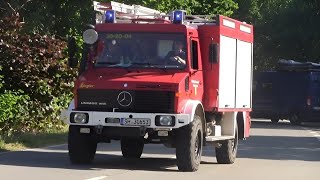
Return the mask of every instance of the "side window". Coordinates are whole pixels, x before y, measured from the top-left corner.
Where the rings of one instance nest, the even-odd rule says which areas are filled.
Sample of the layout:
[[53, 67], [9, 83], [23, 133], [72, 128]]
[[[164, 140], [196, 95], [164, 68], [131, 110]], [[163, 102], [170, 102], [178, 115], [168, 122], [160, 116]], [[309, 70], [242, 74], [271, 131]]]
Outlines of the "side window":
[[198, 69], [198, 42], [194, 40], [192, 40], [191, 47], [191, 68], [194, 69]]
[[157, 49], [158, 51], [157, 55], [162, 58], [164, 58], [168, 53], [169, 52], [172, 50], [173, 42], [173, 40], [160, 40], [158, 41], [158, 45]]

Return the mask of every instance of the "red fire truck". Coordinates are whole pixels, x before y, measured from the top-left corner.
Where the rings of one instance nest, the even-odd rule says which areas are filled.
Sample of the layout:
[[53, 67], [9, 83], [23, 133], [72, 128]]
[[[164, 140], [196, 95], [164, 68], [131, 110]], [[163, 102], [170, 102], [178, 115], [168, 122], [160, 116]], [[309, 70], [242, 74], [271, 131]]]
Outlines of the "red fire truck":
[[[96, 19], [96, 24], [88, 26], [83, 34], [84, 44], [80, 66], [79, 76], [75, 82], [74, 99], [67, 110], [62, 113], [63, 120], [69, 125], [68, 146], [71, 163], [90, 163], [94, 158], [98, 143], [114, 140], [120, 140], [123, 157], [128, 158], [140, 158], [143, 152], [144, 145], [150, 143], [163, 144], [167, 147], [176, 148], [177, 168], [182, 171], [196, 171], [199, 167], [203, 146], [208, 145], [215, 149], [217, 162], [221, 164], [234, 164], [237, 152], [238, 141], [249, 137], [251, 103], [251, 91], [253, 55], [253, 27], [247, 23], [238, 21], [221, 15], [212, 16], [198, 15], [186, 15], [185, 11], [177, 10], [172, 12], [167, 15], [151, 9], [135, 5], [127, 5], [114, 2], [108, 3], [95, 3], [95, 9], [99, 14]], [[74, 41], [71, 37], [69, 44], [69, 63], [71, 67], [77, 66]]]

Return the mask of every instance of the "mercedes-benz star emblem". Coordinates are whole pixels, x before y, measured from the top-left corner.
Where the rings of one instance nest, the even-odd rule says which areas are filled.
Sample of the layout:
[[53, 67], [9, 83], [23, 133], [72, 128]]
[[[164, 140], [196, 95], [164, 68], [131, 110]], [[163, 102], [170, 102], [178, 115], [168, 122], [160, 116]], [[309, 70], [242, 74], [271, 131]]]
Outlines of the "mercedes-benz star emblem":
[[130, 106], [130, 105], [132, 102], [132, 96], [129, 92], [125, 91], [121, 91], [123, 92], [119, 93], [117, 100], [120, 105], [124, 107]]

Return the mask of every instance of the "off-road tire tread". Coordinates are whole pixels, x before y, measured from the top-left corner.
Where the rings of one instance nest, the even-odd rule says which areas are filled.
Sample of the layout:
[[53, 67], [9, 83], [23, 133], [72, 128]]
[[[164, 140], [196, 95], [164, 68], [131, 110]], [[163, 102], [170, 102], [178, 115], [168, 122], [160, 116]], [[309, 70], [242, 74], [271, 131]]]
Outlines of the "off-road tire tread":
[[201, 147], [201, 151], [200, 156], [198, 160], [195, 160], [194, 155], [194, 153], [191, 145], [194, 144], [195, 137], [193, 136], [197, 136], [197, 132], [199, 128], [201, 132], [201, 143], [203, 146], [203, 137], [202, 122], [200, 117], [196, 115], [195, 115], [194, 119], [192, 123], [181, 128], [177, 130], [176, 145], [176, 152], [178, 169], [181, 171], [186, 171], [190, 172], [197, 171], [201, 162], [202, 146]]
[[90, 134], [84, 134], [80, 133], [80, 127], [74, 126], [69, 126], [68, 141], [68, 143], [69, 157], [72, 164], [90, 164], [94, 159], [96, 152], [97, 146], [97, 142], [96, 142], [94, 137]]
[[[233, 164], [235, 161], [237, 153], [237, 149], [236, 149], [234, 153], [232, 150], [232, 140], [222, 140], [224, 141], [220, 141], [221, 145], [220, 147], [216, 147], [215, 149], [217, 162], [220, 164]], [[239, 143], [237, 132], [238, 134], [238, 130], [236, 128], [236, 136], [235, 138], [236, 144], [237, 147], [238, 145], [238, 141]]]
[[121, 141], [121, 148], [122, 154], [124, 158], [131, 158], [136, 159], [140, 158], [143, 152], [144, 144], [143, 139], [131, 138], [122, 138]]

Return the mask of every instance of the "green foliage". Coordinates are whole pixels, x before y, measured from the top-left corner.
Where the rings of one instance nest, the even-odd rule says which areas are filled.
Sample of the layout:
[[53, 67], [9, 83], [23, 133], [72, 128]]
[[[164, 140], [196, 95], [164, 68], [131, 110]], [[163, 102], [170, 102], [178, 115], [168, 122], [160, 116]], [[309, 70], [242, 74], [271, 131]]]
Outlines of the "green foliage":
[[0, 20], [0, 66], [2, 66], [1, 72], [3, 81], [1, 95], [1, 109], [5, 114], [1, 115], [0, 128], [7, 131], [12, 131], [12, 126], [21, 131], [31, 131], [44, 130], [47, 128], [58, 128], [62, 127], [62, 123], [58, 118], [60, 109], [66, 107], [72, 98], [72, 93], [73, 81], [77, 70], [68, 68], [66, 64], [66, 57], [64, 53], [67, 45], [63, 40], [53, 36], [34, 34], [25, 34], [20, 32], [21, 25], [14, 15], [9, 18], [4, 18]]
[[[135, 4], [140, 5], [159, 10], [159, 11], [168, 13], [169, 12], [178, 9], [182, 9], [187, 11], [188, 13], [200, 15], [215, 14], [220, 14], [230, 16], [233, 12], [235, 10], [238, 8], [237, 4], [232, 0], [205, 0], [201, 1], [197, 0], [174, 0], [176, 1], [168, 0], [164, 0], [160, 1], [156, 0], [121, 0], [117, 2], [120, 2], [128, 4]], [[107, 1], [101, 1], [104, 2], [109, 2]]]
[[37, 133], [23, 133], [19, 132], [14, 134], [10, 136], [1, 136], [0, 134], [0, 152], [2, 151], [6, 151], [19, 150], [27, 148], [35, 148], [42, 147], [55, 144], [62, 144], [67, 142], [67, 133], [68, 129], [67, 128], [63, 128], [63, 129], [52, 131]]
[[11, 91], [0, 94], [0, 129], [1, 134], [6, 133], [6, 134], [10, 134], [17, 130], [23, 130], [20, 128], [24, 128], [24, 125], [27, 117], [25, 116], [28, 116], [27, 103], [30, 99], [27, 95], [23, 95], [22, 92], [9, 92]]
[[92, 4], [92, 0], [81, 1], [75, 0], [30, 0], [4, 0], [0, 2], [0, 18], [15, 15], [15, 16], [19, 15], [21, 22], [22, 20], [25, 22], [24, 27], [24, 31], [29, 32], [43, 34], [54, 34], [62, 37], [66, 37], [66, 35], [77, 35], [81, 34], [85, 23], [91, 23], [94, 14]]
[[[81, 35], [84, 25], [88, 23], [92, 23], [94, 15], [92, 4], [94, 4], [92, 0], [83, 1], [73, 0], [58, 0], [54, 1], [50, 0], [34, 0], [30, 1], [24, 0], [21, 1], [15, 0], [10, 1], [11, 5], [16, 12], [12, 14], [20, 13], [20, 17], [23, 17], [25, 22], [24, 29], [27, 32], [31, 32], [45, 34], [55, 34], [65, 38], [68, 35]], [[232, 0], [206, 0], [202, 1], [198, 0], [160, 0], [162, 1], [154, 0], [119, 0], [118, 2], [129, 4], [136, 4], [159, 10], [163, 12], [169, 12], [177, 9], [181, 9], [185, 10], [189, 13], [196, 14], [220, 14], [230, 16], [238, 8], [237, 4]], [[0, 2], [0, 6], [2, 6], [7, 15], [14, 11], [4, 2]], [[111, 2], [108, 0], [101, 0], [101, 2]]]
[[320, 23], [320, 4], [318, 0], [305, 1], [297, 0], [247, 0], [249, 1], [235, 0], [239, 5], [239, 10], [235, 13], [235, 17], [254, 24], [255, 40], [255, 48], [254, 46], [255, 56], [254, 61], [256, 69], [265, 70], [274, 68], [279, 58], [292, 59], [303, 61], [307, 61], [320, 62]]

